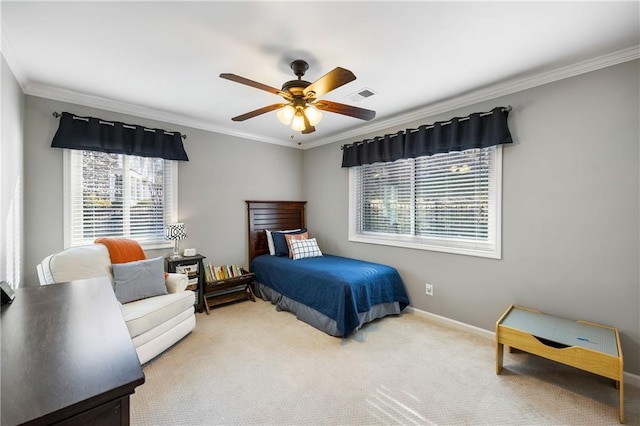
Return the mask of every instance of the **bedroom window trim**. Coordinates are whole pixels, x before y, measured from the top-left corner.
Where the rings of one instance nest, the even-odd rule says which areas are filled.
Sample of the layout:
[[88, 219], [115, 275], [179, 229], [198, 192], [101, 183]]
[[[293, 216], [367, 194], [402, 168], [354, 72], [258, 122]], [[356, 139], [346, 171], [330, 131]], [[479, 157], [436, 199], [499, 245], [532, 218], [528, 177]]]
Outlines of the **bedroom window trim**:
[[[164, 177], [169, 173], [168, 182], [164, 182], [163, 191], [165, 195], [163, 206], [163, 223], [159, 233], [149, 238], [130, 235], [129, 221], [127, 217], [123, 217], [123, 235], [96, 235], [89, 238], [74, 237], [77, 226], [81, 224], [81, 219], [73, 220], [72, 209], [82, 206], [74, 206], [74, 198], [77, 204], [79, 199], [74, 197], [74, 188], [79, 189], [77, 183], [73, 179], [74, 167], [71, 155], [82, 155], [82, 150], [63, 149], [63, 224], [64, 244], [65, 248], [92, 243], [99, 236], [111, 236], [136, 239], [144, 250], [155, 249], [164, 249], [173, 247], [173, 242], [164, 238], [164, 226], [169, 223], [176, 222], [178, 217], [178, 161], [162, 159], [164, 163]], [[127, 195], [127, 200], [123, 202], [125, 211], [130, 204], [129, 191], [131, 187], [127, 182], [125, 177], [123, 186], [123, 190]], [[123, 157], [126, 169], [129, 160], [133, 158], [150, 159], [146, 157], [140, 157], [121, 154], [115, 154]], [[82, 168], [80, 165], [80, 173]]]
[[[358, 199], [360, 195], [356, 187], [356, 177], [361, 167], [350, 167], [349, 174], [349, 213], [348, 240], [352, 242], [364, 243], [449, 253], [497, 259], [501, 259], [502, 197], [502, 144], [483, 149], [492, 150], [493, 161], [489, 173], [489, 191], [488, 240], [487, 244], [470, 241], [464, 241], [443, 237], [438, 238], [419, 236], [415, 236], [415, 197], [411, 197], [410, 207], [411, 211], [410, 227], [412, 235], [361, 231], [358, 226], [358, 215], [360, 211]], [[415, 173], [412, 173], [411, 184], [411, 194], [415, 189]]]

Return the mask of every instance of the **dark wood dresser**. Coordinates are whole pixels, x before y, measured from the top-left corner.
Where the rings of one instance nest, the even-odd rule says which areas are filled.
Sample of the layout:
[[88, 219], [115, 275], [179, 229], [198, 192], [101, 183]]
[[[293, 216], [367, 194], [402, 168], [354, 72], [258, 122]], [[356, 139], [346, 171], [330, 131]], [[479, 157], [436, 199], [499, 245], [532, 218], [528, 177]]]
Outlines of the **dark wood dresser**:
[[102, 425], [129, 424], [129, 397], [145, 380], [144, 374], [108, 278], [104, 277], [16, 290], [15, 301], [1, 308], [1, 397], [0, 413], [2, 426], [26, 424], [41, 425], [56, 423], [67, 425], [85, 424]]

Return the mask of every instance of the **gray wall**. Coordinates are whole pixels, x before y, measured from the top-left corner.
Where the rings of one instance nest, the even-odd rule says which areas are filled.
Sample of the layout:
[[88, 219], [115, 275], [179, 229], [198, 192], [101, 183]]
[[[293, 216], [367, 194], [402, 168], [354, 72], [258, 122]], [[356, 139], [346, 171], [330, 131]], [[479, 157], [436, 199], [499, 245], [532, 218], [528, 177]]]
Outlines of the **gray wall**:
[[[58, 119], [51, 117], [54, 111], [66, 111], [84, 116], [95, 116], [106, 119], [179, 131], [186, 134], [185, 148], [191, 161], [179, 163], [179, 219], [186, 223], [188, 238], [180, 242], [180, 248], [194, 247], [212, 263], [247, 265], [246, 200], [267, 199], [298, 200], [302, 198], [302, 150], [252, 141], [235, 137], [115, 113], [31, 96], [27, 96], [25, 104], [25, 249], [25, 280], [28, 285], [37, 285], [38, 281], [35, 267], [45, 256], [63, 250], [63, 150], [49, 147], [58, 125]], [[148, 257], [166, 255], [172, 251], [168, 249], [147, 252]]]
[[20, 287], [24, 275], [23, 250], [23, 214], [24, 210], [23, 201], [23, 148], [24, 96], [21, 89], [3, 56], [1, 63], [1, 123], [0, 158], [0, 280], [8, 280], [13, 287]]
[[[626, 371], [640, 375], [640, 361], [639, 200], [640, 188], [639, 165], [639, 61], [633, 61], [510, 95], [408, 124], [407, 128], [495, 107], [513, 105], [509, 121], [515, 143], [503, 149], [503, 252], [500, 260], [348, 242], [348, 170], [340, 168], [342, 144], [354, 142], [347, 140], [305, 151], [303, 178], [310, 232], [318, 238], [323, 251], [394, 265], [399, 270], [409, 291], [413, 307], [492, 331], [497, 319], [510, 304], [518, 304], [568, 318], [589, 320], [617, 327], [621, 334]], [[434, 284], [434, 297], [424, 295], [424, 282]]]
[[[192, 161], [179, 164], [179, 210], [190, 236], [180, 247], [195, 247], [213, 263], [247, 263], [245, 199], [307, 199], [308, 226], [326, 252], [391, 264], [397, 267], [405, 281], [414, 307], [489, 330], [508, 305], [514, 303], [570, 318], [585, 319], [618, 327], [621, 331], [626, 371], [640, 375], [640, 243], [639, 108], [639, 63], [633, 61], [422, 120], [407, 127], [509, 104], [514, 107], [509, 123], [516, 143], [503, 149], [503, 258], [499, 260], [347, 242], [348, 196], [348, 171], [340, 168], [341, 154], [339, 147], [348, 140], [305, 151], [282, 147], [29, 96], [25, 100], [24, 120], [25, 230], [24, 282], [36, 285], [35, 265], [48, 254], [62, 250], [62, 152], [49, 146], [59, 122], [50, 115], [55, 110], [178, 130], [188, 134], [185, 146]], [[424, 281], [434, 284], [435, 296], [424, 296]], [[20, 111], [20, 101], [13, 100], [15, 111]]]

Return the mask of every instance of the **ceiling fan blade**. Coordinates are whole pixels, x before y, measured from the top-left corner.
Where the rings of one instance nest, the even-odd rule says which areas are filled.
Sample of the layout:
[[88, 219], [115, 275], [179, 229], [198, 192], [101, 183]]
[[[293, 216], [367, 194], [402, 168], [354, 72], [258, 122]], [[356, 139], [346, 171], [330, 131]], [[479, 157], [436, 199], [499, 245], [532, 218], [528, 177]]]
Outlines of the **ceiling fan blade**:
[[243, 121], [257, 116], [283, 107], [287, 104], [281, 103], [277, 103], [257, 109], [253, 111], [240, 115], [232, 118], [232, 121]]
[[348, 105], [325, 100], [320, 100], [314, 104], [317, 109], [331, 112], [349, 116], [367, 121], [371, 120], [376, 116], [376, 111], [355, 107]]
[[252, 87], [272, 93], [287, 98], [292, 97], [287, 93], [279, 89], [245, 78], [234, 74], [228, 73], [221, 73], [220, 76], [221, 78], [225, 79]]
[[314, 126], [311, 125], [306, 115], [304, 114], [303, 113], [303, 118], [305, 126], [305, 130], [304, 128], [301, 132], [303, 134], [308, 134], [312, 133], [316, 130]]
[[333, 90], [356, 79], [356, 76], [350, 71], [340, 67], [338, 67], [313, 82], [303, 90], [303, 94], [308, 97], [311, 92], [315, 93], [311, 96], [316, 99]]

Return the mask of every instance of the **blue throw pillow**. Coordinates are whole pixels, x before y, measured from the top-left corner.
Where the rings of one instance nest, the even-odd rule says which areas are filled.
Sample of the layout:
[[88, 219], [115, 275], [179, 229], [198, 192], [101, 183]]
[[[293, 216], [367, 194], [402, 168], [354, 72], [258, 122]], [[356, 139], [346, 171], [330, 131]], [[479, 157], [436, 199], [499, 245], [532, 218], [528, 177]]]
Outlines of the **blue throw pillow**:
[[112, 265], [113, 273], [115, 284], [115, 294], [118, 301], [123, 304], [137, 300], [155, 296], [167, 294], [164, 275], [164, 262], [162, 256], [152, 259]]
[[308, 231], [305, 227], [297, 231], [285, 232], [271, 232], [274, 245], [275, 253], [276, 256], [285, 256], [289, 257], [289, 251], [287, 243], [285, 237], [286, 234], [302, 234]]

